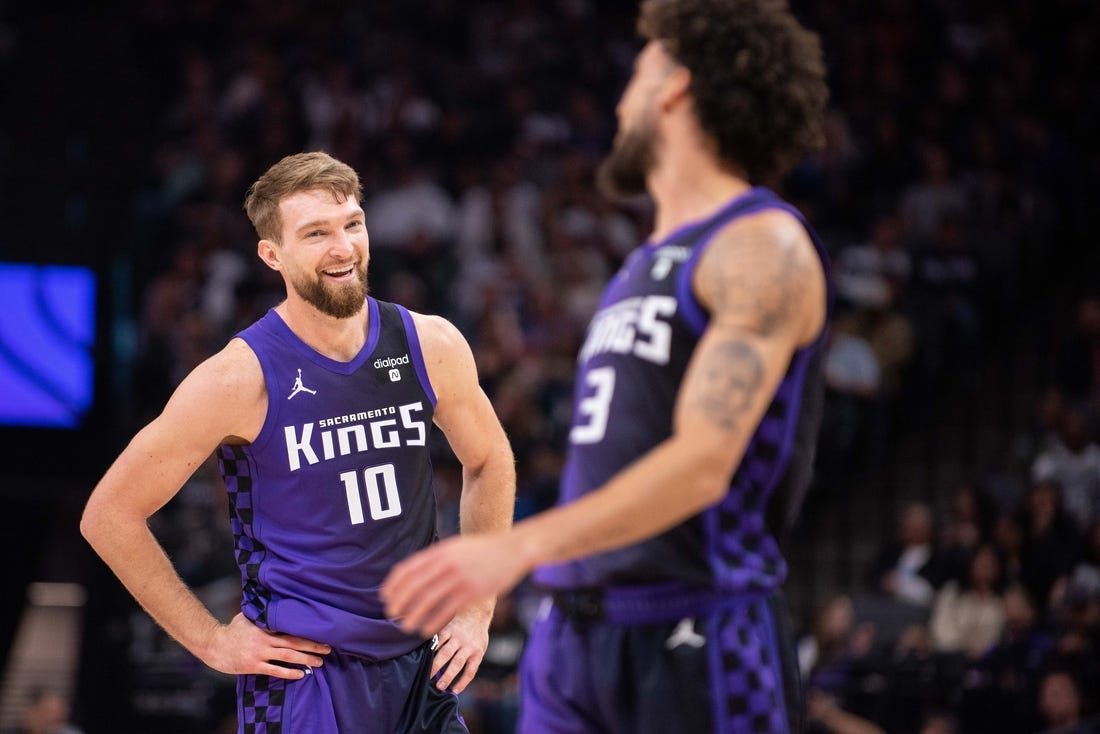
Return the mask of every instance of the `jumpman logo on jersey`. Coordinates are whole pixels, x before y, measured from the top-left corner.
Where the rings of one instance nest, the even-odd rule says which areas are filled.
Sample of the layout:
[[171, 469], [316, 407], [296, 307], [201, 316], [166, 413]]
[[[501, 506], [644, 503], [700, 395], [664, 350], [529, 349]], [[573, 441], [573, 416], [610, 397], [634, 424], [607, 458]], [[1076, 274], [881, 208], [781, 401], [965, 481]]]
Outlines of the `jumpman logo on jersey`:
[[704, 646], [706, 642], [706, 638], [702, 635], [695, 632], [694, 627], [695, 619], [689, 617], [681, 620], [667, 639], [665, 645], [666, 649], [671, 650], [682, 645], [687, 645], [694, 648], [700, 648]]
[[302, 380], [302, 371], [300, 367], [297, 371], [297, 377], [293, 386], [292, 392], [289, 394], [287, 399], [289, 400], [299, 393], [304, 392], [315, 395], [317, 391], [306, 387], [305, 387]]

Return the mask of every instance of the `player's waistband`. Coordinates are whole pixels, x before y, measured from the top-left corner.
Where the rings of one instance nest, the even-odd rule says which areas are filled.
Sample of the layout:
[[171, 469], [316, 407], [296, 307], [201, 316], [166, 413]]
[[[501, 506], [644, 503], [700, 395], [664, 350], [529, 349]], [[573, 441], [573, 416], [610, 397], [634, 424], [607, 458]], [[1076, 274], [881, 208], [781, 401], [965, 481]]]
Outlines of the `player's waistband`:
[[728, 609], [768, 598], [775, 590], [750, 590], [734, 592], [672, 584], [566, 589], [546, 589], [554, 606], [565, 618], [579, 625], [601, 622], [624, 624], [650, 624], [701, 616], [724, 609]]

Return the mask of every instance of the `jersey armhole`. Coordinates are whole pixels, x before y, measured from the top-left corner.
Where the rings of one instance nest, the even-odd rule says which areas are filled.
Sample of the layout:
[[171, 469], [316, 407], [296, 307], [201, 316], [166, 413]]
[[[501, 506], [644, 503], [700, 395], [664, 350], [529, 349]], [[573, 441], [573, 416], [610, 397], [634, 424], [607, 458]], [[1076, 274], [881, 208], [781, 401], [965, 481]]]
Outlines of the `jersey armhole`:
[[405, 328], [406, 338], [409, 349], [409, 354], [420, 384], [430, 401], [434, 410], [436, 406], [437, 398], [428, 376], [417, 330], [411, 315], [407, 309], [398, 304], [392, 304], [397, 308]]
[[693, 288], [694, 273], [702, 256], [712, 240], [714, 235], [722, 227], [716, 227], [706, 234], [701, 242], [697, 243], [687, 260], [683, 264], [677, 275], [676, 293], [677, 299], [681, 305], [680, 315], [682, 320], [698, 339], [709, 324], [709, 315], [697, 298]]
[[[709, 315], [697, 298], [693, 288], [693, 278], [698, 264], [716, 233], [732, 220], [726, 220], [706, 233], [679, 270], [676, 288], [677, 298], [682, 305], [681, 318], [697, 337], [702, 335], [709, 321]], [[830, 273], [830, 263], [823, 245], [815, 233], [798, 210], [782, 201], [765, 201], [738, 213], [738, 217], [770, 209], [777, 209], [787, 212], [799, 222], [808, 235], [821, 263], [826, 287], [826, 318], [815, 339], [801, 349], [808, 349], [816, 346], [825, 340], [828, 329], [829, 318], [832, 314], [834, 297]]]
[[243, 446], [243, 448], [259, 450], [266, 446], [271, 439], [280, 409], [272, 392], [272, 386], [274, 382], [274, 374], [266, 356], [261, 353], [242, 332], [236, 335], [253, 353], [260, 364], [267, 401], [263, 425], [253, 441]]

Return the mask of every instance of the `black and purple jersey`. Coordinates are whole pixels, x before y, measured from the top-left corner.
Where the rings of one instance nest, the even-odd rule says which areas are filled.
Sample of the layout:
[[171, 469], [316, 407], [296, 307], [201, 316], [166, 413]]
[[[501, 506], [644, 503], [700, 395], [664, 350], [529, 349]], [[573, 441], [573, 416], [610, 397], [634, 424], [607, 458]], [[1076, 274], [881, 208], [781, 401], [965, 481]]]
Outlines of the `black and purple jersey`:
[[[766, 188], [753, 188], [709, 217], [680, 228], [661, 241], [647, 243], [633, 252], [606, 289], [579, 354], [570, 445], [561, 485], [559, 503], [567, 503], [597, 488], [671, 435], [675, 402], [687, 365], [709, 318], [693, 294], [692, 279], [697, 264], [714, 233], [738, 217], [768, 209], [782, 209], [796, 216], [806, 227], [825, 266], [825, 249], [797, 211]], [[782, 584], [787, 571], [776, 537], [793, 520], [809, 482], [823, 399], [822, 358], [824, 331], [813, 343], [796, 352], [731, 481], [728, 493], [720, 503], [654, 538], [627, 547], [539, 570], [535, 577], [542, 585], [556, 589], [675, 584], [727, 593], [771, 590]]]
[[372, 660], [390, 659], [415, 649], [423, 639], [407, 635], [385, 615], [378, 589], [392, 565], [433, 542], [435, 535], [435, 503], [428, 446], [435, 401], [411, 315], [402, 307], [368, 298], [369, 320], [367, 340], [359, 354], [347, 363], [324, 357], [299, 339], [274, 310], [237, 335], [249, 345], [261, 363], [268, 397], [267, 415], [258, 436], [249, 446], [223, 445], [218, 450], [219, 465], [229, 493], [231, 521], [243, 587], [242, 612], [262, 628], [325, 642], [338, 650]]

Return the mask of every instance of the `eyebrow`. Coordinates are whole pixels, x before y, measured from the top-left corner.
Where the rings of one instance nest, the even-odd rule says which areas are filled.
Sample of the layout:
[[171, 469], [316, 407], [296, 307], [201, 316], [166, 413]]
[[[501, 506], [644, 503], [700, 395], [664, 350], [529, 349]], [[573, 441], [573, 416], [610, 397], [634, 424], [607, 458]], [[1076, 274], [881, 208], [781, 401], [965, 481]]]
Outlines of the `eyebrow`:
[[[328, 226], [332, 220], [324, 219], [313, 220], [302, 225], [295, 230], [295, 234], [300, 234], [310, 229], [318, 227]], [[350, 214], [344, 219], [344, 223], [356, 219], [360, 219], [364, 217], [364, 210], [358, 209]]]

